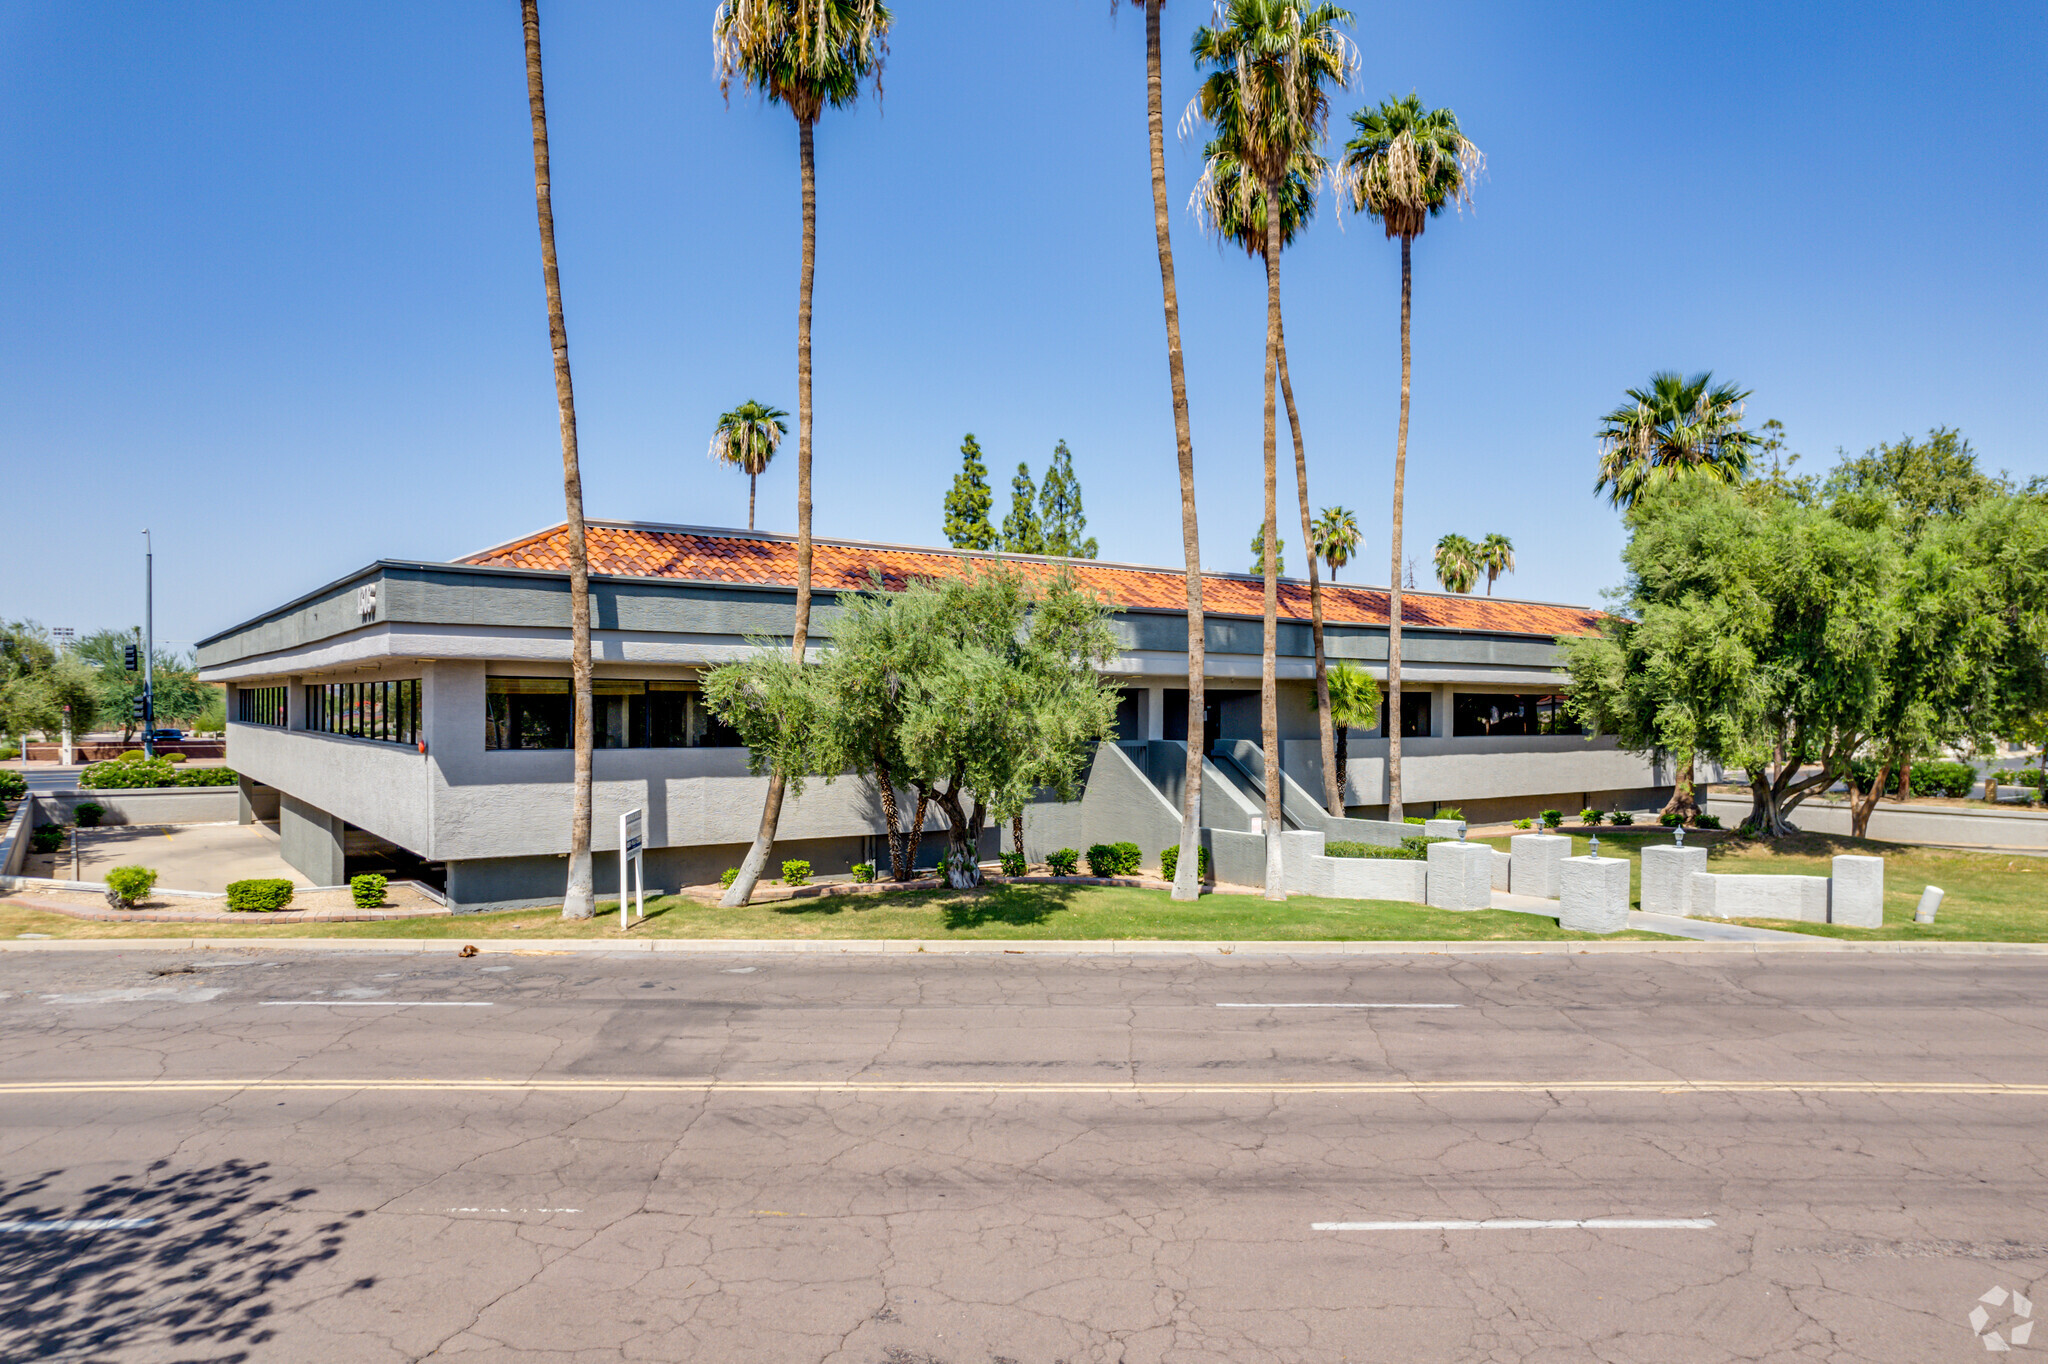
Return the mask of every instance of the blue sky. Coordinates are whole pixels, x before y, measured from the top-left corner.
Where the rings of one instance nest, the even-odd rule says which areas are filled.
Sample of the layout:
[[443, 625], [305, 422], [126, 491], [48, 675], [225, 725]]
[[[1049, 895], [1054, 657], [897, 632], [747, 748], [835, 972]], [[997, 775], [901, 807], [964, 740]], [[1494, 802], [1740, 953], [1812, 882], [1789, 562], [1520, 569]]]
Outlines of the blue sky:
[[[451, 558], [561, 518], [559, 456], [538, 263], [517, 8], [512, 2], [84, 6], [0, 0], [0, 444], [7, 468], [0, 612], [88, 630], [139, 616], [141, 526], [157, 532], [160, 638], [189, 642], [380, 557]], [[1617, 579], [1620, 527], [1591, 490], [1596, 417], [1656, 368], [1711, 369], [1754, 390], [1751, 417], [1781, 419], [1809, 466], [1935, 424], [1959, 425], [1993, 468], [2048, 473], [2038, 417], [2048, 280], [2042, 245], [2048, 10], [2037, 4], [1462, 4], [1363, 9], [1362, 68], [1338, 113], [1410, 88], [1454, 110], [1491, 162], [1474, 214], [1439, 220], [1418, 243], [1407, 543], [1421, 566], [1440, 533], [1510, 534], [1521, 562], [1505, 593], [1588, 603]], [[899, 0], [884, 102], [826, 116], [819, 135], [817, 532], [935, 544], [962, 433], [979, 436], [1004, 510], [1009, 472], [1069, 441], [1104, 558], [1177, 563], [1180, 545], [1144, 132], [1141, 16], [1094, 0], [973, 6]], [[704, 457], [715, 414], [749, 396], [793, 409], [798, 190], [794, 123], [782, 109], [719, 99], [710, 67], [710, 4], [543, 1], [558, 226], [591, 516], [744, 525], [746, 484]], [[1352, 577], [1384, 583], [1398, 371], [1398, 250], [1373, 227], [1323, 211], [1282, 272], [1315, 504], [1354, 507], [1368, 541]], [[1242, 571], [1259, 512], [1263, 288], [1254, 266], [1203, 241], [1182, 209], [1199, 157], [1168, 134], [1206, 564]], [[1208, 5], [1174, 0], [1166, 10], [1168, 123], [1194, 91], [1186, 41]], [[793, 530], [793, 451], [762, 482], [763, 527]]]

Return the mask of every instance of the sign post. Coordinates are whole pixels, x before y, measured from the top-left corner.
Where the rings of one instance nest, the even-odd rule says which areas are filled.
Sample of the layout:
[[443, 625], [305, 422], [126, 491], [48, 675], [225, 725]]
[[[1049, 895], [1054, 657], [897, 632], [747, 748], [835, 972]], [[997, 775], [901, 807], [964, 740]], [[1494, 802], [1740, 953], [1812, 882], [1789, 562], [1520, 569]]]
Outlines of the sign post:
[[634, 897], [637, 916], [644, 918], [643, 810], [635, 809], [620, 815], [620, 868], [619, 883], [620, 905], [620, 925], [622, 932], [628, 928], [628, 901], [629, 871], [633, 876]]

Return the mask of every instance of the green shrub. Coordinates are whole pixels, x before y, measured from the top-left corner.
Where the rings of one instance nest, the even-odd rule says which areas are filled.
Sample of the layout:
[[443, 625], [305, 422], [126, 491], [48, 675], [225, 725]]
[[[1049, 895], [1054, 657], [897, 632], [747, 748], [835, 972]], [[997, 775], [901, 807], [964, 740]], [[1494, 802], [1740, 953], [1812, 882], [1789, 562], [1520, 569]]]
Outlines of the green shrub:
[[[1173, 881], [1177, 875], [1179, 846], [1176, 844], [1168, 847], [1161, 852], [1160, 859], [1162, 879]], [[1213, 877], [1209, 848], [1198, 846], [1198, 878], [1204, 882], [1212, 881]]]
[[369, 873], [351, 877], [348, 882], [353, 903], [358, 908], [374, 908], [383, 904], [388, 884], [387, 878], [380, 874]]
[[1436, 818], [1444, 820], [1463, 820], [1464, 816], [1461, 807], [1444, 807], [1437, 812]]
[[11, 801], [19, 800], [26, 795], [27, 787], [24, 776], [18, 771], [7, 769], [0, 769], [0, 800]]
[[90, 764], [80, 773], [79, 786], [91, 789], [135, 789], [160, 787], [174, 784], [174, 768], [167, 758], [148, 758], [137, 751], [116, 758]]
[[1540, 818], [1545, 828], [1553, 829], [1560, 827], [1563, 821], [1562, 811], [1557, 809], [1547, 809], [1540, 812]]
[[188, 761], [189, 755], [181, 751], [161, 755], [165, 761], [175, 764], [181, 764]]
[[1074, 875], [1079, 864], [1080, 854], [1072, 848], [1062, 848], [1047, 854], [1047, 865], [1053, 875], [1065, 877]]
[[110, 900], [118, 900], [122, 907], [131, 907], [146, 897], [156, 882], [158, 874], [155, 870], [140, 866], [122, 866], [110, 869], [104, 878]]
[[851, 871], [854, 881], [860, 883], [870, 883], [876, 879], [876, 865], [870, 861], [853, 864]]
[[1427, 822], [1423, 817], [1411, 816], [1407, 816], [1403, 818], [1405, 823], [1416, 825], [1422, 825]]
[[1409, 836], [1402, 839], [1403, 848], [1411, 850], [1416, 857], [1426, 859], [1428, 845], [1440, 842], [1456, 842], [1460, 840], [1434, 836]]
[[721, 873], [720, 880], [721, 886], [728, 889], [732, 886], [739, 874], [739, 868], [729, 868]]
[[1664, 827], [1675, 827], [1685, 822], [1682, 817], [1674, 812], [1666, 811], [1659, 814], [1659, 823]]
[[289, 880], [281, 878], [240, 879], [226, 885], [227, 908], [231, 911], [251, 911], [266, 912], [284, 909], [293, 898], [294, 888]]
[[1027, 874], [1028, 866], [1026, 856], [1019, 852], [999, 853], [999, 858], [1002, 874], [1011, 877], [1021, 877]]
[[76, 824], [82, 828], [98, 827], [106, 812], [106, 808], [96, 802], [86, 801], [77, 805], [73, 811]]
[[54, 853], [62, 846], [66, 835], [66, 825], [46, 822], [36, 826], [30, 834], [30, 851], [41, 854]]
[[172, 784], [179, 787], [221, 787], [237, 785], [238, 775], [234, 770], [223, 767], [182, 768], [173, 773]]
[[1596, 826], [1602, 823], [1603, 813], [1593, 808], [1589, 807], [1582, 810], [1580, 817], [1582, 824]]
[[1695, 817], [1694, 826], [1701, 829], [1718, 830], [1722, 828], [1722, 822], [1719, 817], [1705, 812], [1700, 812]]
[[1610, 822], [1616, 826], [1631, 826], [1635, 821], [1635, 817], [1631, 812], [1624, 810], [1615, 810], [1610, 816]]
[[2038, 791], [2044, 789], [2044, 774], [2038, 770], [2030, 769], [2001, 774], [2001, 780], [2007, 784], [2031, 787]]
[[1533, 820], [1525, 817], [1516, 819], [1512, 821], [1512, 827], [1525, 830], [1533, 827]]
[[[1426, 860], [1426, 852], [1420, 839], [1403, 839], [1403, 846], [1393, 847], [1344, 840], [1325, 842], [1325, 856], [1370, 859], [1413, 860]], [[1419, 845], [1410, 848], [1410, 842]]]
[[1105, 878], [1130, 875], [1138, 870], [1142, 859], [1142, 850], [1133, 842], [1119, 842], [1112, 844], [1097, 844], [1090, 847], [1085, 856], [1092, 876]]
[[788, 886], [804, 886], [810, 882], [812, 875], [812, 866], [808, 860], [798, 859], [784, 860], [781, 866], [781, 879]]

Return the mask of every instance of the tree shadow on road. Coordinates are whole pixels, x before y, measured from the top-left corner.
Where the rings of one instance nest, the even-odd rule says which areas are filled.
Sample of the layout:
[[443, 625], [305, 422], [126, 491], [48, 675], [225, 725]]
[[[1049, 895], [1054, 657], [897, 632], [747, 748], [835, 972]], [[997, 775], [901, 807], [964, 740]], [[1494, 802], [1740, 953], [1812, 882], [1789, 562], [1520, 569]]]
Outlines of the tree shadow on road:
[[[273, 1294], [310, 1268], [337, 1256], [348, 1222], [363, 1215], [316, 1221], [297, 1207], [317, 1190], [270, 1191], [266, 1163], [231, 1162], [176, 1172], [160, 1161], [143, 1176], [120, 1176], [70, 1197], [53, 1192], [65, 1171], [56, 1170], [19, 1180], [0, 1179], [0, 1359], [102, 1361], [136, 1352], [177, 1364], [238, 1364], [272, 1336]], [[375, 1279], [361, 1279], [340, 1289], [344, 1294], [373, 1286]], [[94, 1222], [129, 1222], [137, 1225], [91, 1227]]]

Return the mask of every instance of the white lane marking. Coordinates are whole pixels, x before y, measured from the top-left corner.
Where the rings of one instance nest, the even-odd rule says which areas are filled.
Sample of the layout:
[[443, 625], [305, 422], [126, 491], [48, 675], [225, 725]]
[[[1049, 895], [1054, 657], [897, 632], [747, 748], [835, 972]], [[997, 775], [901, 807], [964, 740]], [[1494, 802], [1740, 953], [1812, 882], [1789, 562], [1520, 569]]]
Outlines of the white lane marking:
[[1573, 1220], [1496, 1218], [1479, 1220], [1452, 1220], [1314, 1223], [1311, 1228], [1318, 1231], [1493, 1230], [1529, 1230], [1584, 1229], [1591, 1230], [1708, 1229], [1717, 1226], [1712, 1218], [1602, 1218]]
[[584, 1210], [577, 1208], [504, 1208], [456, 1207], [437, 1210], [446, 1213], [522, 1214], [580, 1213]]
[[494, 1003], [487, 1001], [476, 1001], [368, 1000], [309, 999], [305, 1000], [281, 1000], [263, 1001], [263, 1006], [384, 1007], [492, 1007]]
[[12, 1221], [0, 1222], [0, 1233], [13, 1232], [59, 1232], [144, 1229], [156, 1226], [156, 1218], [149, 1217], [122, 1219], [78, 1219], [43, 1221]]
[[1452, 1009], [1464, 1007], [1460, 1004], [1440, 1003], [1337, 1002], [1269, 1003], [1253, 1002], [1219, 1002], [1214, 1007], [1255, 1009], [1274, 1008], [1360, 1008], [1383, 1009]]
[[44, 1003], [74, 1005], [129, 1003], [207, 1003], [225, 992], [224, 987], [165, 987], [114, 988], [87, 992], [42, 995]]
[[479, 968], [482, 972], [491, 973], [508, 972], [514, 968], [501, 965], [499, 966], [491, 966]]

